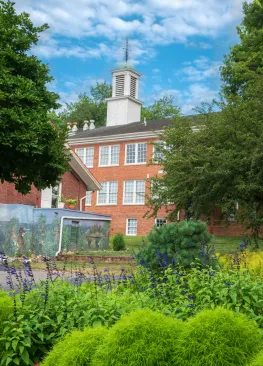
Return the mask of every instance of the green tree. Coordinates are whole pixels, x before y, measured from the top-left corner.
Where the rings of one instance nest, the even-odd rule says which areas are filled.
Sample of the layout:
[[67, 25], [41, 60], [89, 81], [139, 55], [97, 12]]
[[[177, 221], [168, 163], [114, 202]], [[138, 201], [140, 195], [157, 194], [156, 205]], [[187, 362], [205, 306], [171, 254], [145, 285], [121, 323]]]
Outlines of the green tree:
[[48, 111], [58, 107], [57, 100], [59, 96], [54, 93], [47, 91], [46, 84], [52, 80], [47, 66], [34, 56], [29, 54], [32, 45], [36, 45], [39, 38], [39, 34], [48, 28], [46, 24], [39, 27], [34, 27], [27, 13], [16, 14], [13, 2], [0, 1], [0, 158], [1, 162], [0, 169], [0, 179], [15, 184], [17, 190], [25, 194], [29, 192], [33, 183], [39, 189], [56, 183], [57, 179], [66, 171], [68, 159], [64, 145], [66, 134], [58, 131], [48, 122], [47, 115]]
[[97, 82], [96, 86], [90, 88], [90, 96], [85, 93], [79, 95], [77, 102], [67, 104], [65, 109], [60, 113], [58, 117], [66, 123], [66, 121], [74, 122], [78, 122], [79, 126], [83, 125], [83, 120], [95, 120], [96, 127], [103, 126], [106, 124], [107, 110], [106, 98], [109, 98], [111, 95], [111, 86], [105, 82], [101, 83]]
[[165, 96], [156, 101], [151, 105], [147, 107], [142, 107], [142, 119], [146, 118], [146, 120], [152, 120], [170, 118], [174, 118], [178, 117], [179, 113], [179, 108], [174, 105], [174, 101], [173, 96]]
[[[175, 217], [177, 210], [182, 209], [186, 210], [188, 216], [197, 218], [203, 215], [210, 217], [216, 207], [220, 208], [226, 220], [230, 214], [235, 213], [237, 219], [251, 235], [256, 244], [259, 237], [263, 235], [263, 170], [262, 166], [263, 152], [263, 86], [261, 70], [262, 58], [255, 58], [255, 71], [251, 71], [248, 65], [244, 65], [244, 60], [235, 59], [229, 69], [229, 60], [236, 46], [234, 46], [227, 57], [222, 73], [225, 82], [222, 89], [222, 100], [215, 105], [221, 109], [221, 113], [211, 113], [212, 106], [202, 108], [197, 123], [190, 118], [177, 119], [170, 129], [165, 130], [162, 137], [171, 149], [160, 147], [163, 151], [162, 163], [166, 173], [163, 177], [155, 178], [153, 182], [153, 198], [148, 199], [151, 214], [155, 215], [163, 204], [176, 203], [176, 209], [167, 205], [168, 215], [171, 219]], [[263, 28], [263, 21], [259, 33], [258, 24], [259, 20], [263, 13], [263, 9], [254, 4], [244, 4], [243, 31], [239, 47], [249, 46], [248, 40], [256, 38]], [[257, 44], [259, 54], [262, 48], [262, 43]], [[238, 201], [240, 209], [236, 212], [236, 205]], [[258, 51], [253, 44], [255, 55]], [[226, 69], [229, 74], [226, 80]], [[253, 27], [253, 18], [256, 23]]]

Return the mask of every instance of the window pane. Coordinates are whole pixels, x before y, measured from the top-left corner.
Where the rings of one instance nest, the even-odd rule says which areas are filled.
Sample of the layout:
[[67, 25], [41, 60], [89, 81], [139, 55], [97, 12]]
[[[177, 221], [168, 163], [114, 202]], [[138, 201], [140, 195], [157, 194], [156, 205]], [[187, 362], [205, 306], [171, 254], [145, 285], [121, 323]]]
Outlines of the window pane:
[[94, 148], [92, 147], [88, 147], [90, 148], [86, 148], [86, 166], [89, 167], [93, 167], [93, 162], [94, 152]]
[[81, 160], [85, 163], [84, 158], [84, 148], [78, 148], [80, 149], [76, 149], [76, 152]]
[[91, 206], [92, 192], [93, 191], [86, 191], [86, 197], [85, 204]]
[[154, 147], [154, 159], [157, 161], [162, 160], [164, 156], [163, 152], [162, 150], [164, 146], [164, 142], [162, 141], [160, 141], [156, 143]]
[[100, 165], [105, 166], [107, 166], [109, 163], [109, 146], [104, 146], [100, 148]]
[[119, 145], [114, 145], [116, 146], [111, 146], [111, 165], [118, 165], [119, 163], [119, 152], [120, 148]]
[[118, 187], [118, 183], [116, 182], [109, 182], [109, 194], [108, 203], [111, 204], [117, 204], [117, 199]]
[[162, 218], [157, 218], [156, 221], [156, 225], [157, 227], [161, 227], [162, 225], [166, 224], [166, 219]]
[[130, 235], [136, 235], [137, 233], [137, 219], [128, 219], [127, 222], [127, 234]]
[[128, 144], [127, 146], [126, 155], [127, 153], [126, 158], [126, 163], [129, 164], [136, 163], [136, 144]]
[[106, 204], [107, 200], [107, 182], [103, 182], [101, 183], [102, 187], [102, 190], [98, 191], [98, 204]]
[[137, 162], [140, 163], [144, 163], [146, 162], [146, 158], [147, 144], [145, 143], [139, 143], [138, 146], [138, 157]]
[[134, 181], [126, 181], [125, 184], [125, 190], [124, 199], [124, 203], [133, 203], [134, 191]]
[[145, 181], [136, 181], [136, 195], [135, 202], [138, 203], [144, 203], [145, 189]]

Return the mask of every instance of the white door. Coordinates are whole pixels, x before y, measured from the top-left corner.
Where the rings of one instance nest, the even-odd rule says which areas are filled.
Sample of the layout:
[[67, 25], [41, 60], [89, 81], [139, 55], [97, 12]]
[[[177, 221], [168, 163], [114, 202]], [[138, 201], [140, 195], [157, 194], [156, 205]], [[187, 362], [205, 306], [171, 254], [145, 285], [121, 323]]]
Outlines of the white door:
[[52, 206], [52, 187], [48, 188], [47, 188], [41, 191], [41, 208], [51, 208]]

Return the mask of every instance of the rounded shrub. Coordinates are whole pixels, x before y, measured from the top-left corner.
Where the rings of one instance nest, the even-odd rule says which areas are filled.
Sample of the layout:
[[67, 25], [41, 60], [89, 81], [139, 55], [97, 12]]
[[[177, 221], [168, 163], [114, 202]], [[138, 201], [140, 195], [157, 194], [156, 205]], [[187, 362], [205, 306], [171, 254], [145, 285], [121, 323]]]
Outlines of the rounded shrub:
[[262, 346], [262, 336], [258, 328], [253, 321], [244, 315], [221, 308], [214, 310], [204, 310], [188, 321], [184, 329], [176, 343], [173, 358], [173, 365], [178, 366], [233, 366], [246, 365], [249, 360], [259, 351]]
[[262, 366], [263, 364], [263, 351], [261, 351], [255, 358], [248, 366]]
[[107, 329], [103, 327], [97, 327], [95, 328], [86, 328], [82, 331], [76, 330], [67, 335], [64, 339], [61, 340], [57, 343], [55, 345], [41, 364], [41, 366], [86, 366], [91, 364], [91, 359], [98, 345], [101, 344], [107, 332]]
[[140, 366], [171, 365], [170, 360], [173, 345], [181, 332], [184, 325], [181, 321], [171, 318], [157, 312], [147, 309], [135, 311], [123, 317], [111, 328], [106, 336], [102, 345], [98, 347], [92, 364], [94, 366], [119, 366], [123, 365], [127, 366], [132, 365]]
[[113, 250], [116, 251], [120, 251], [125, 249], [125, 244], [124, 235], [121, 233], [117, 233], [113, 238], [112, 247], [113, 245]]

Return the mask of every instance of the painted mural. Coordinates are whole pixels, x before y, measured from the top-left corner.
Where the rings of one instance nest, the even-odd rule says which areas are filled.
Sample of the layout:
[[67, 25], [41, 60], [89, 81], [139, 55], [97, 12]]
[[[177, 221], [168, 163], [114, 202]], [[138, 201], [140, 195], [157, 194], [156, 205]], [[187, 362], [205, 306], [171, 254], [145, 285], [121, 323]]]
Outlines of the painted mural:
[[61, 221], [63, 224], [62, 229], [61, 250], [65, 252], [83, 252], [91, 250], [98, 250], [107, 249], [109, 244], [110, 224], [109, 218], [105, 216], [69, 210], [59, 209], [36, 209], [32, 206], [20, 205], [8, 205], [0, 204], [0, 250], [5, 252], [7, 256], [36, 255], [44, 255], [49, 257], [53, 257], [59, 252], [60, 233]]

